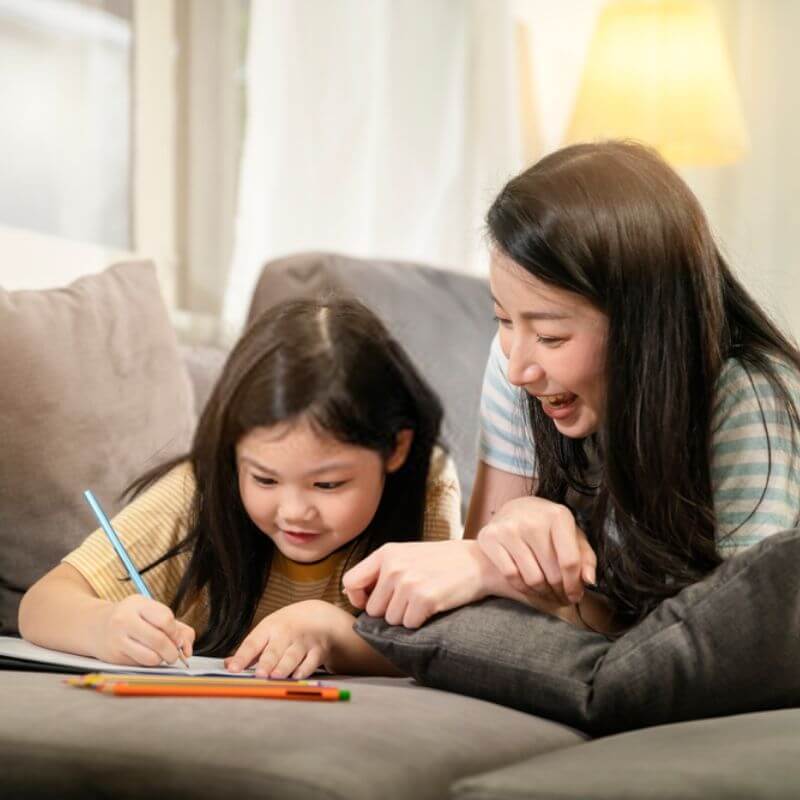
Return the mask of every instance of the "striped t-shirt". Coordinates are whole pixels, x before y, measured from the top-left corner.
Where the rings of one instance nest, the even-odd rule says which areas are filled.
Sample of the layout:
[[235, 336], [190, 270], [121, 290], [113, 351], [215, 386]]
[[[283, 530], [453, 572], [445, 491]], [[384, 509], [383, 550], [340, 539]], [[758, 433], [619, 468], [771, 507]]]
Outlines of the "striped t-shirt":
[[[725, 363], [718, 381], [712, 420], [711, 471], [719, 551], [724, 558], [741, 551], [774, 533], [797, 526], [800, 521], [800, 451], [793, 441], [790, 419], [787, 410], [764, 374], [747, 371], [739, 360], [729, 359]], [[488, 465], [518, 475], [536, 476], [535, 455], [526, 424], [527, 407], [525, 390], [510, 384], [507, 375], [507, 363], [496, 335], [492, 344], [483, 382], [480, 417], [479, 458]], [[800, 407], [800, 377], [794, 369], [776, 360], [776, 365], [796, 404]], [[572, 506], [568, 492], [567, 505]]]
[[[141, 568], [153, 562], [186, 535], [188, 514], [196, 487], [191, 466], [186, 461], [174, 468], [115, 516], [112, 523], [136, 567]], [[341, 587], [341, 578], [346, 566], [355, 564], [358, 554], [353, 551], [361, 545], [357, 538], [350, 546], [334, 553], [322, 561], [309, 564], [293, 562], [275, 549], [266, 586], [253, 620], [253, 626], [273, 612], [293, 603], [311, 599], [322, 599], [355, 614]], [[427, 487], [422, 539], [430, 541], [461, 538], [460, 491], [456, 470], [451, 458], [440, 449], [435, 447], [432, 457]], [[101, 598], [116, 601], [136, 592], [104, 533], [99, 528], [62, 560], [78, 570]], [[145, 573], [144, 577], [154, 598], [166, 604], [172, 601], [189, 560], [189, 553], [184, 553], [165, 561]], [[208, 619], [208, 600], [205, 594], [178, 618], [200, 631], [204, 629]]]

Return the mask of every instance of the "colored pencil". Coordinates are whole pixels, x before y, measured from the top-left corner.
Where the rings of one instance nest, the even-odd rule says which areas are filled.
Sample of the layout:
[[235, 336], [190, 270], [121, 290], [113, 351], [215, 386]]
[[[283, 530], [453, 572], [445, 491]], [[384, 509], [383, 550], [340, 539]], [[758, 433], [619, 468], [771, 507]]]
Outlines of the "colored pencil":
[[308, 701], [331, 701], [350, 700], [350, 691], [332, 687], [291, 686], [247, 686], [183, 685], [134, 684], [118, 682], [96, 687], [98, 692], [120, 696], [155, 697], [216, 697], [239, 698], [263, 698]]
[[[95, 515], [110, 542], [140, 594], [151, 600], [153, 596], [130, 558], [125, 548], [100, 505], [90, 490], [84, 490], [84, 497]], [[176, 643], [179, 653], [178, 657], [185, 668], [190, 669], [189, 665], [184, 656], [182, 643]]]
[[314, 680], [285, 680], [261, 679], [249, 676], [234, 677], [214, 676], [154, 675], [135, 673], [92, 673], [68, 678], [63, 681], [69, 685], [84, 688], [94, 688], [98, 686], [115, 683], [139, 684], [178, 685], [225, 685], [268, 686], [324, 686], [322, 682]]

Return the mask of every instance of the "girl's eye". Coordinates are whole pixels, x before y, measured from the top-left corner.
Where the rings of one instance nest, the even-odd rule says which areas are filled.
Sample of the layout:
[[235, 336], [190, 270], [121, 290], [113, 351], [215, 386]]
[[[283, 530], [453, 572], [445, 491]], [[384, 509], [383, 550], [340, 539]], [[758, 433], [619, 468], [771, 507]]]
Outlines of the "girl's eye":
[[339, 481], [337, 482], [317, 482], [314, 484], [315, 488], [326, 491], [331, 491], [336, 489], [344, 485], [347, 481]]
[[512, 323], [510, 319], [504, 318], [494, 315], [493, 319], [499, 324], [506, 327], [510, 327]]
[[546, 346], [553, 347], [557, 346], [564, 341], [562, 338], [554, 337], [549, 337], [537, 335], [537, 341], [542, 344]]
[[254, 475], [253, 478], [255, 482], [259, 485], [264, 486], [272, 486], [276, 484], [276, 482], [274, 479], [261, 476]]

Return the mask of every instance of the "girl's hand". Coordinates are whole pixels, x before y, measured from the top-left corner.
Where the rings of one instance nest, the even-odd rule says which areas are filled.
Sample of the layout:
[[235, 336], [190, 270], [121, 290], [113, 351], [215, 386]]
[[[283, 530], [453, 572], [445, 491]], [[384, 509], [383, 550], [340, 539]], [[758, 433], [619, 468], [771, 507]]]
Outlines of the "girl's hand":
[[343, 578], [343, 586], [352, 605], [365, 610], [370, 616], [384, 617], [389, 624], [417, 628], [433, 615], [483, 598], [491, 594], [508, 596], [509, 592], [503, 589], [504, 579], [482, 552], [475, 541], [449, 540], [437, 542], [390, 543], [382, 546], [346, 573]]
[[131, 595], [121, 601], [109, 604], [100, 616], [95, 649], [98, 658], [111, 663], [148, 666], [157, 666], [163, 663], [172, 664], [178, 659], [180, 644], [182, 656], [190, 656], [196, 633], [191, 627], [175, 619], [172, 609], [160, 602], [138, 595]]
[[481, 550], [510, 584], [518, 591], [529, 595], [533, 593], [546, 602], [562, 606], [580, 602], [584, 592], [584, 583], [594, 584], [595, 580], [596, 556], [582, 531], [577, 526], [570, 510], [566, 507], [538, 497], [521, 497], [506, 502], [487, 525], [478, 532], [477, 542]]
[[346, 611], [322, 600], [309, 600], [292, 604], [271, 614], [254, 627], [232, 656], [225, 660], [225, 667], [232, 672], [238, 672], [256, 663], [256, 676], [264, 678], [306, 678], [329, 661], [339, 641], [352, 632], [354, 618]]

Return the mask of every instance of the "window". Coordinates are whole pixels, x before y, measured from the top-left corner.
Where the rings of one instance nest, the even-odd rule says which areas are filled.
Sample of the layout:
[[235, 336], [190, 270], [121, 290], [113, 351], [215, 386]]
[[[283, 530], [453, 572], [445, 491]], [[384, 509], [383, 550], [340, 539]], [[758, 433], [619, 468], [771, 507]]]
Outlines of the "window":
[[132, 17], [131, 0], [7, 0], [0, 5], [0, 152], [4, 161], [2, 188], [0, 192], [0, 224], [120, 249], [131, 248], [131, 81]]

